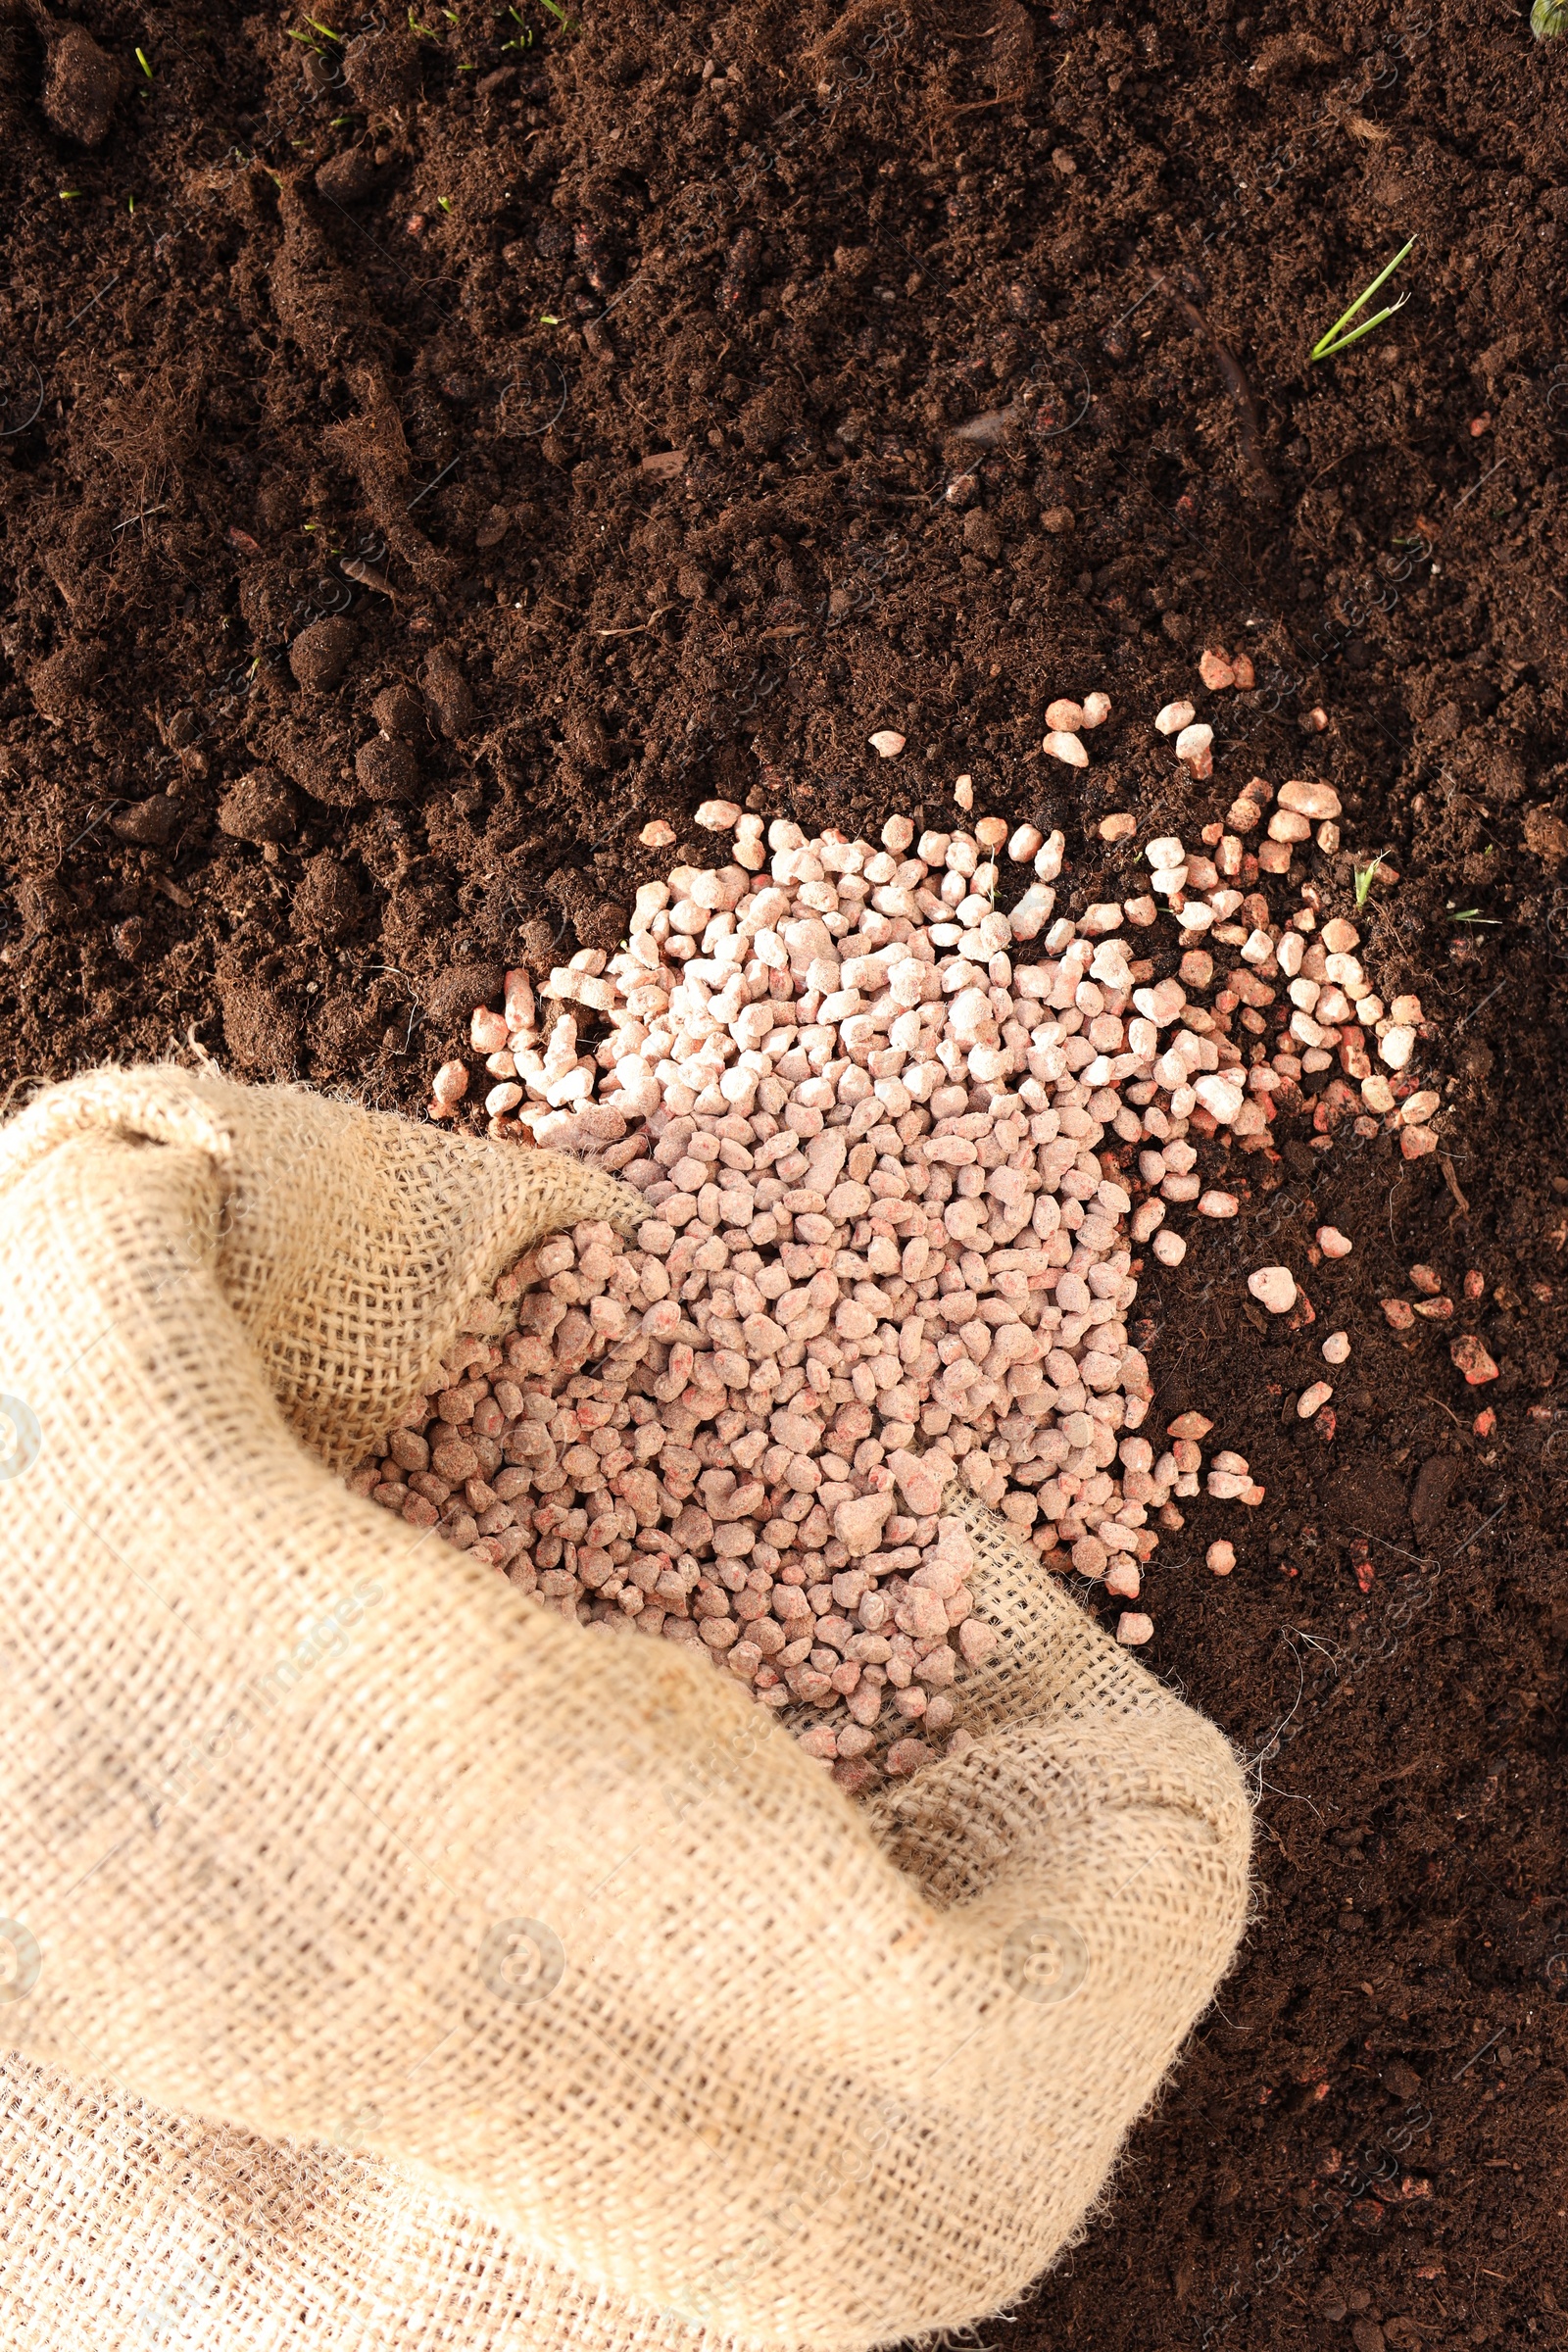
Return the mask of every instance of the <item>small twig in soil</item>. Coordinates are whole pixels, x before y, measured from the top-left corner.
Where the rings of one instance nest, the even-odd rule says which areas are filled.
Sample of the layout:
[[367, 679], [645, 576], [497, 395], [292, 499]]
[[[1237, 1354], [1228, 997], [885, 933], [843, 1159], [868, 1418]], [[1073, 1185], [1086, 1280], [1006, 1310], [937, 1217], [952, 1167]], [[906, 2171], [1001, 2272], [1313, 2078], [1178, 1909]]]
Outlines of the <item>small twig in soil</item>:
[[1202, 313], [1176, 292], [1167, 279], [1156, 273], [1153, 282], [1193, 325], [1200, 330], [1210, 344], [1224, 386], [1238, 412], [1240, 445], [1244, 461], [1251, 473], [1259, 495], [1271, 503], [1277, 500], [1278, 491], [1262, 461], [1256, 409], [1250, 382], [1238, 360], [1217, 334]]
[[1325, 478], [1351, 455], [1356, 453], [1360, 446], [1360, 442], [1354, 442], [1316, 474], [1306, 486], [1309, 489]]
[[1471, 1213], [1470, 1205], [1458, 1185], [1455, 1175], [1451, 1158], [1446, 1155], [1440, 1155], [1440, 1163], [1446, 1185], [1462, 1213], [1467, 1216]]
[[1424, 1400], [1434, 1404], [1446, 1413], [1455, 1426], [1463, 1432], [1463, 1424], [1449, 1406], [1437, 1397], [1426, 1394]]
[[1400, 1190], [1407, 1180], [1405, 1176], [1401, 1174], [1391, 1188], [1388, 1197], [1388, 1216], [1391, 1244], [1396, 1247], [1394, 1225], [1394, 1201], [1396, 1194]]
[[160, 513], [167, 511], [171, 502], [163, 502], [161, 505], [147, 509], [136, 514], [123, 520], [112, 528], [111, 536], [117, 536], [123, 530]]
[[595, 635], [601, 638], [621, 637], [641, 633], [652, 627], [656, 621], [674, 607], [666, 606], [658, 609], [648, 616], [644, 623], [622, 628], [596, 630]]

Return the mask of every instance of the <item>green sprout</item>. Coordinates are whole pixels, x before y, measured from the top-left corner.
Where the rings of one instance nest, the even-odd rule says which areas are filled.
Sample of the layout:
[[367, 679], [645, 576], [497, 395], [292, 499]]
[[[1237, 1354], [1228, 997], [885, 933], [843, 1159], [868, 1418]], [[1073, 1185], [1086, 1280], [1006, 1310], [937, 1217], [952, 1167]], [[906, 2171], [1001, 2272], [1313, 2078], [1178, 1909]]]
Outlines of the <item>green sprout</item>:
[[560, 23], [564, 30], [570, 32], [577, 30], [577, 24], [556, 0], [541, 0], [544, 6]]
[[1568, 0], [1534, 0], [1530, 20], [1531, 30], [1537, 39], [1558, 38], [1568, 27]]
[[1363, 909], [1367, 903], [1374, 880], [1382, 865], [1384, 854], [1379, 853], [1365, 865], [1356, 864], [1353, 869], [1354, 877], [1354, 901], [1357, 910]]
[[327, 40], [341, 45], [343, 36], [328, 25], [307, 15], [305, 21], [318, 33]]
[[72, 201], [80, 197], [83, 192], [79, 189], [72, 188], [59, 190], [59, 194], [61, 201]]
[[453, 208], [453, 200], [447, 197], [438, 197], [437, 202], [440, 209], [449, 214]]
[[140, 47], [135, 47], [134, 55], [144, 74], [150, 82], [154, 79], [153, 71], [144, 52]]
[[1487, 918], [1477, 907], [1466, 910], [1448, 913], [1447, 919], [1456, 923], [1472, 923], [1495, 927], [1501, 927], [1499, 918]]
[[1347, 335], [1341, 332], [1400, 265], [1418, 241], [1413, 236], [1348, 308], [1342, 315], [1311, 349], [1310, 358], [1314, 363], [1340, 354], [1394, 315], [1409, 298], [1409, 290]]
[[554, 325], [561, 323], [559, 317], [551, 314], [540, 314], [540, 323]]
[[135, 211], [135, 200], [133, 194], [127, 198], [127, 211], [129, 215], [133, 216]]

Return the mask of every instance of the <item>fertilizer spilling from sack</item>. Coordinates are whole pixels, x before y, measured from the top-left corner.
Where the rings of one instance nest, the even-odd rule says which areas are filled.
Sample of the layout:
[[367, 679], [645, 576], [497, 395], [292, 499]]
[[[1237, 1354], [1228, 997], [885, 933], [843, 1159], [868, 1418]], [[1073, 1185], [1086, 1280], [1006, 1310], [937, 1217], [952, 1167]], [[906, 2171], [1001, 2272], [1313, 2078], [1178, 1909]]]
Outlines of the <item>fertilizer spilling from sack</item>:
[[[0, 1354], [45, 1440], [6, 1491], [5, 1589], [14, 1723], [3, 1789], [14, 1882], [27, 1895], [6, 2023], [5, 2345], [129, 2344], [149, 2315], [202, 2342], [456, 2352], [686, 2352], [720, 2344], [840, 2352], [955, 2332], [1007, 2308], [1075, 2234], [1234, 1953], [1248, 1915], [1249, 1791], [1228, 1741], [1114, 1642], [972, 1494], [961, 1509], [979, 1559], [968, 1588], [1001, 1636], [994, 1660], [957, 1685], [975, 1743], [850, 1802], [793, 1737], [725, 1671], [527, 1602], [471, 1547], [458, 1554], [341, 1486], [467, 1324], [499, 1335], [495, 1277], [565, 1225], [603, 1220], [635, 1240], [635, 1193], [564, 1153], [490, 1146], [306, 1090], [168, 1067], [95, 1073], [48, 1090], [0, 1130]], [[598, 1236], [573, 1232], [570, 1280], [599, 1281]], [[594, 1297], [561, 1316], [606, 1317], [623, 1251]], [[510, 1505], [528, 1549], [546, 1497]]]
[[[1186, 1252], [1167, 1208], [1232, 1218], [1238, 1197], [1201, 1183], [1190, 1132], [1266, 1150], [1275, 1097], [1340, 1058], [1325, 1107], [1402, 1124], [1407, 1153], [1430, 1148], [1435, 1102], [1401, 1079], [1421, 1012], [1413, 999], [1384, 1009], [1355, 955], [1359, 936], [1306, 885], [1288, 918], [1271, 908], [1261, 882], [1288, 883], [1293, 844], [1339, 813], [1330, 787], [1287, 784], [1257, 856], [1246, 847], [1271, 792], [1255, 778], [1197, 852], [1171, 837], [1149, 843], [1150, 895], [1054, 914], [1065, 841], [989, 818], [950, 835], [891, 818], [878, 845], [771, 825], [718, 802], [698, 820], [735, 834], [734, 862], [644, 886], [622, 953], [582, 952], [541, 993], [562, 1009], [541, 1019], [525, 973], [511, 974], [504, 1012], [475, 1011], [471, 1040], [486, 1058], [490, 1129], [572, 1152], [641, 1190], [649, 1212], [629, 1250], [607, 1224], [583, 1224], [536, 1249], [500, 1285], [519, 1323], [503, 1345], [472, 1338], [356, 1489], [476, 1552], [562, 1615], [705, 1647], [853, 1788], [963, 1745], [962, 1683], [997, 1639], [971, 1607], [969, 1535], [942, 1503], [959, 1479], [1051, 1566], [1070, 1565], [1127, 1602], [1202, 1472], [1200, 1414], [1143, 1437], [1152, 1384], [1128, 1328], [1144, 1246], [1172, 1265]], [[1207, 1493], [1253, 1506], [1264, 1498], [1243, 1456], [1220, 1451], [1208, 1466]], [[1259, 1268], [1250, 1285], [1268, 1311], [1312, 1316], [1285, 1268]], [[1162, 905], [1181, 932], [1179, 977], [1139, 956]], [[1004, 847], [1036, 876], [1010, 913], [997, 906]], [[463, 1062], [437, 1072], [432, 1112], [452, 1116], [470, 1075]], [[1149, 1616], [1124, 1609], [1118, 1638], [1148, 1640]]]

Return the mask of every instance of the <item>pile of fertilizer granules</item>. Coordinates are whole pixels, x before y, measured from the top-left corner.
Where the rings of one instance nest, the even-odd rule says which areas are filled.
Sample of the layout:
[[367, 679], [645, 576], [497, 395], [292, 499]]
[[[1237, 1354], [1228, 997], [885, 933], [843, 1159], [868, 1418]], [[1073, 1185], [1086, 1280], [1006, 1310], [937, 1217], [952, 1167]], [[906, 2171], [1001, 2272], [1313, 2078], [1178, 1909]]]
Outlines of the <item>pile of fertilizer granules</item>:
[[[1168, 1211], [1234, 1217], [1238, 1196], [1202, 1183], [1191, 1135], [1267, 1152], [1274, 1106], [1309, 1072], [1342, 1066], [1317, 1102], [1320, 1138], [1341, 1118], [1400, 1127], [1408, 1154], [1430, 1149], [1436, 1100], [1404, 1076], [1422, 1014], [1411, 998], [1384, 1009], [1357, 958], [1357, 931], [1290, 875], [1293, 846], [1339, 814], [1329, 786], [1287, 783], [1256, 855], [1246, 845], [1273, 795], [1255, 778], [1196, 849], [1172, 837], [1148, 843], [1149, 894], [1056, 913], [1064, 838], [985, 818], [948, 834], [892, 818], [875, 846], [758, 818], [714, 802], [698, 821], [734, 837], [732, 860], [643, 886], [622, 953], [584, 952], [549, 977], [540, 1011], [524, 972], [511, 974], [504, 1010], [474, 1012], [471, 1041], [486, 1062], [488, 1130], [574, 1152], [639, 1189], [648, 1209], [631, 1248], [599, 1222], [548, 1240], [502, 1280], [519, 1325], [505, 1341], [464, 1340], [440, 1394], [418, 1400], [356, 1489], [492, 1562], [524, 1591], [577, 1621], [703, 1645], [855, 1787], [962, 1742], [961, 1685], [997, 1641], [971, 1610], [969, 1534], [942, 1503], [956, 1480], [1001, 1511], [1021, 1543], [1136, 1602], [1146, 1563], [1203, 1477], [1200, 1414], [1142, 1436], [1152, 1384], [1128, 1329], [1144, 1246], [1169, 1265], [1186, 1251]], [[1212, 1455], [1205, 1491], [1247, 1506], [1264, 1498], [1244, 1457]], [[1269, 1312], [1312, 1318], [1289, 1271], [1265, 1266], [1249, 1286]], [[453, 1117], [470, 1083], [462, 1061], [436, 1072], [432, 1114]], [[1179, 976], [1152, 977], [1160, 923], [1178, 926]], [[1034, 868], [1010, 913], [997, 903], [1008, 868]], [[1147, 1641], [1152, 1620], [1126, 1608], [1118, 1638]], [[1209, 1565], [1227, 1573], [1235, 1547], [1216, 1543]], [[1325, 1227], [1324, 1255], [1350, 1246]]]

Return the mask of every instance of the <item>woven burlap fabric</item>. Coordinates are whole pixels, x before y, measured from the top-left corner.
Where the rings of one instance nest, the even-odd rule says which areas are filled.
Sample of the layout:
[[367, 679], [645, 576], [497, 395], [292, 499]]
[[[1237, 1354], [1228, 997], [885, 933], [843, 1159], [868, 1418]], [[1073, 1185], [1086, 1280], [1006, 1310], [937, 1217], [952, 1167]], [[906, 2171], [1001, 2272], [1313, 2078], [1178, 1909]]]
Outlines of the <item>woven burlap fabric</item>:
[[726, 1677], [670, 1643], [578, 1627], [522, 1599], [499, 1575], [346, 1492], [340, 1475], [397, 1416], [519, 1249], [554, 1225], [630, 1210], [614, 1181], [550, 1155], [473, 1143], [301, 1092], [155, 1068], [90, 1076], [43, 1095], [0, 1132], [0, 1385], [16, 1437], [0, 1487], [5, 1690], [4, 2192], [0, 2204], [0, 2343], [9, 2346], [648, 2347], [868, 2345], [965, 2322], [1012, 2300], [1073, 2233], [1234, 1951], [1246, 1910], [1250, 1817], [1238, 1765], [1222, 1739], [1109, 1641], [979, 1511], [980, 1607], [1004, 1628], [1001, 1658], [969, 1687], [974, 1746], [859, 1807]]

